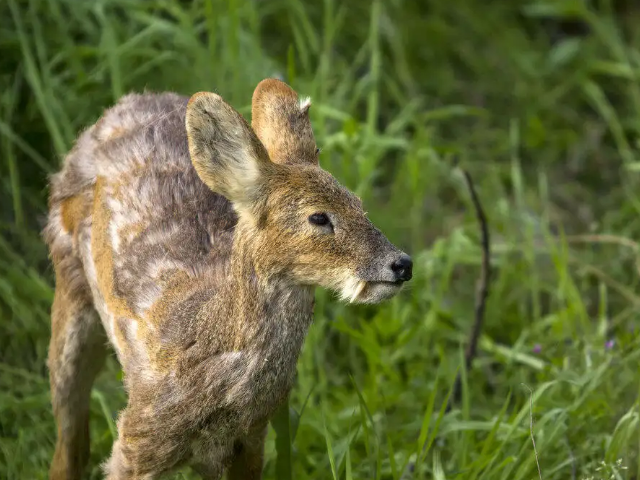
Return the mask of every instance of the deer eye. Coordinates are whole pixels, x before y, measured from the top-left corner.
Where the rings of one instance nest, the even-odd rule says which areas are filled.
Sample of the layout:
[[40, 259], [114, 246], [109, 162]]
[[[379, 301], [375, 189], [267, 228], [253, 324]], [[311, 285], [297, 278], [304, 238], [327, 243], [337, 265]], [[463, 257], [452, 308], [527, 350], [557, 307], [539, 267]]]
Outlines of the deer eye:
[[314, 225], [321, 226], [331, 225], [330, 219], [329, 218], [327, 214], [323, 213], [314, 213], [308, 217], [309, 222]]

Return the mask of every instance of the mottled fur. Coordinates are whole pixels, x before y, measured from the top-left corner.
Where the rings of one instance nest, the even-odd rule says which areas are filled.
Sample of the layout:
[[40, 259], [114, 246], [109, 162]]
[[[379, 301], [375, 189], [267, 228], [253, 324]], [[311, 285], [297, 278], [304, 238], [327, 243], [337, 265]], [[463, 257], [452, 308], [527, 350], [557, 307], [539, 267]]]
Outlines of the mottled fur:
[[[45, 232], [56, 274], [49, 363], [53, 405], [59, 436], [49, 478], [79, 479], [89, 453], [88, 411], [91, 385], [105, 357], [107, 339], [114, 348], [125, 373], [128, 404], [118, 419], [118, 439], [104, 468], [108, 479], [151, 479], [187, 463], [206, 478], [218, 480], [226, 469], [229, 479], [260, 479], [264, 439], [268, 419], [289, 393], [295, 376], [297, 358], [312, 319], [314, 286], [334, 289], [353, 301], [376, 303], [397, 293], [400, 282], [390, 266], [402, 254], [366, 219], [359, 200], [318, 165], [318, 153], [308, 116], [308, 108], [286, 84], [269, 78], [258, 85], [254, 94], [252, 127], [218, 95], [200, 92], [190, 99], [173, 94], [129, 94], [79, 137], [60, 172], [52, 177], [48, 223]], [[309, 215], [326, 211], [333, 225], [312, 225]]]

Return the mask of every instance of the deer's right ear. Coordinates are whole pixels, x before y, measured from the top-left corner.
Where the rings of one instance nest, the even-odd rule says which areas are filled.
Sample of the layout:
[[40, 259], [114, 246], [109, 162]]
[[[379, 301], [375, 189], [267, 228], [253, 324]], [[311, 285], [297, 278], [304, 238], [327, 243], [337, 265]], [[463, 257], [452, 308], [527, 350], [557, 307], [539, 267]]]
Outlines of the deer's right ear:
[[255, 132], [267, 150], [271, 161], [280, 164], [297, 164], [318, 165], [318, 151], [309, 116], [310, 98], [299, 98], [298, 94], [287, 84], [274, 78], [267, 78], [259, 83], [254, 91], [252, 102], [252, 126]]
[[197, 173], [204, 183], [212, 190], [224, 196], [239, 208], [249, 207], [259, 190], [263, 176], [271, 163], [266, 150], [251, 128], [240, 114], [217, 94], [205, 92], [201, 92], [193, 95], [189, 101], [186, 112], [186, 128], [191, 159]]

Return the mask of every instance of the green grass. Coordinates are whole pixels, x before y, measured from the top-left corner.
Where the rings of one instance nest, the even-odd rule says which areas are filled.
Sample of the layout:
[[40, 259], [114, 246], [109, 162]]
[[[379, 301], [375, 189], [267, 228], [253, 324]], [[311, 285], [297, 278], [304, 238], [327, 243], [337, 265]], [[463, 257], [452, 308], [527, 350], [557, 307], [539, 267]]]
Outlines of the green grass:
[[[53, 276], [39, 232], [46, 209], [46, 175], [56, 170], [76, 135], [122, 94], [131, 90], [217, 91], [248, 116], [252, 88], [264, 77], [279, 75], [315, 101], [311, 111], [324, 167], [361, 196], [373, 221], [415, 259], [415, 278], [401, 297], [378, 307], [345, 306], [323, 291], [317, 293], [316, 317], [299, 362], [299, 375], [290, 400], [291, 412], [281, 411], [267, 443], [266, 478], [325, 479], [537, 480], [536, 450], [543, 479], [640, 479], [640, 457], [640, 47], [639, 12], [613, 16], [610, 1], [592, 2], [599, 10], [588, 10], [580, 0], [475, 2], [471, 0], [308, 2], [297, 0], [250, 1], [8, 0], [0, 4], [0, 479], [45, 479], [55, 438], [45, 363]], [[479, 232], [467, 191], [451, 160], [455, 153], [473, 176], [491, 225], [494, 271], [479, 355], [469, 371], [462, 370], [462, 399], [451, 412], [443, 412], [472, 322], [475, 285], [481, 259]], [[95, 386], [92, 401], [92, 456], [87, 478], [100, 478], [99, 463], [108, 456], [115, 433], [114, 417], [125, 402], [118, 365], [112, 358]], [[549, 20], [578, 17], [589, 25], [591, 34], [550, 42]], [[416, 464], [414, 473], [402, 478], [408, 463]], [[192, 478], [186, 470], [176, 478]]]

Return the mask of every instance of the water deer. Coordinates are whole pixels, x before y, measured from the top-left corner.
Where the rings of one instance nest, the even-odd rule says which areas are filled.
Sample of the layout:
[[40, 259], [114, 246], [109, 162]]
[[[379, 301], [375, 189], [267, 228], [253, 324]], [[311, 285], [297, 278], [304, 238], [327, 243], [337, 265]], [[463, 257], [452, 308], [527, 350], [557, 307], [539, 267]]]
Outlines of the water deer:
[[123, 369], [128, 402], [117, 420], [118, 436], [103, 467], [107, 479], [152, 479], [188, 464], [205, 479], [261, 479], [264, 441], [270, 416], [286, 400], [294, 381], [297, 359], [313, 315], [315, 287], [327, 288], [351, 303], [376, 303], [393, 297], [412, 276], [412, 259], [393, 245], [366, 217], [360, 199], [319, 166], [319, 154], [309, 117], [310, 102], [278, 79], [265, 79], [257, 85], [252, 98], [252, 126], [218, 94], [202, 92], [187, 98], [174, 93], [128, 94], [78, 137], [61, 170], [51, 177], [48, 221], [44, 234], [49, 247], [56, 279], [48, 362], [57, 441], [50, 471], [51, 480], [80, 479], [89, 455], [89, 405], [91, 387], [111, 344]]

